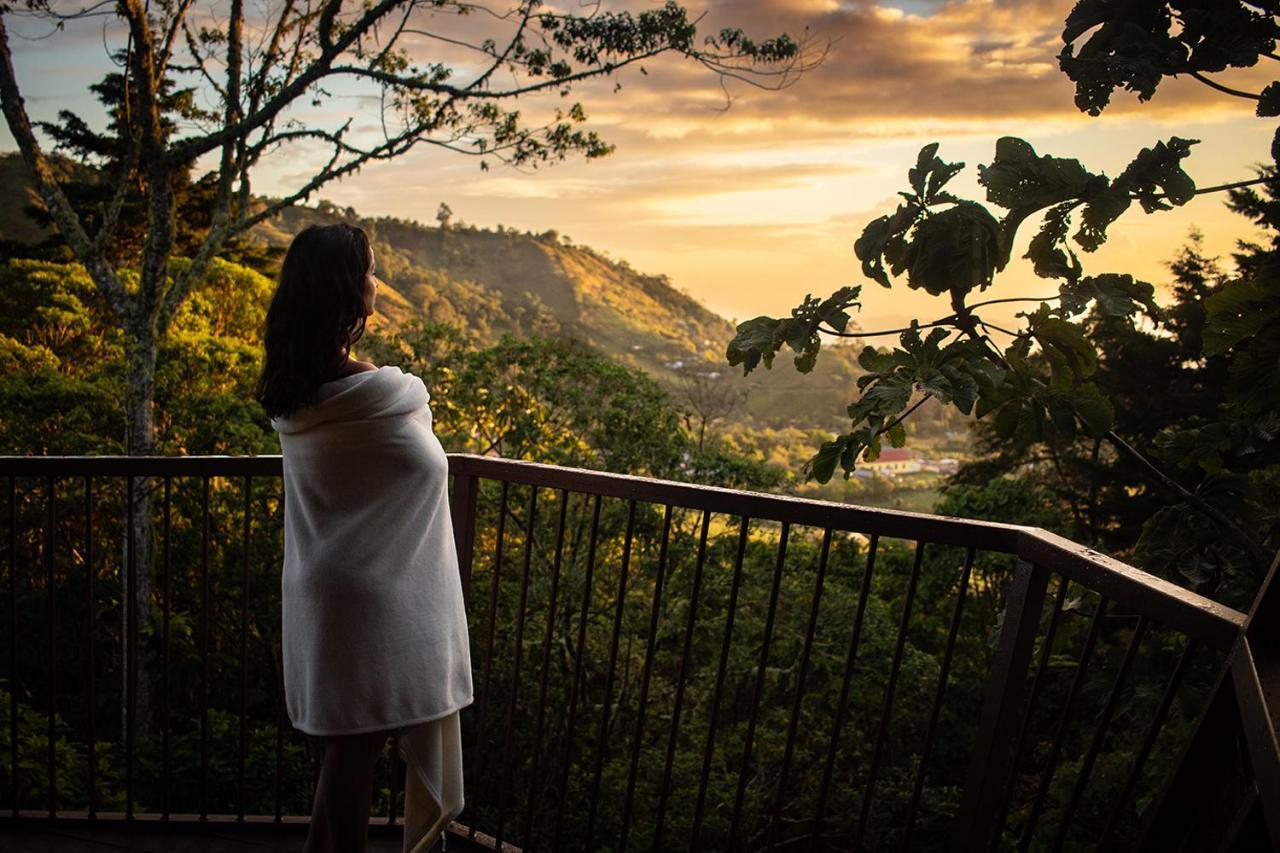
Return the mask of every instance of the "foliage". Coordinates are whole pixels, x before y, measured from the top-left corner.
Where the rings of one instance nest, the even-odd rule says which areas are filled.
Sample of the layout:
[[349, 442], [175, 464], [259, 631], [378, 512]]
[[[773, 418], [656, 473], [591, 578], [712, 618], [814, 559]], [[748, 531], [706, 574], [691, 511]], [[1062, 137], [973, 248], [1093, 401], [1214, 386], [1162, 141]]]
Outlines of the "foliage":
[[[163, 695], [171, 710], [139, 724], [134, 759], [134, 804], [142, 811], [158, 811], [165, 799], [178, 811], [235, 812], [240, 798], [240, 676], [247, 672], [244, 806], [249, 813], [275, 813], [276, 726], [282, 712], [277, 627], [282, 516], [279, 481], [242, 482], [177, 478], [164, 486], [156, 480], [148, 508], [156, 535], [154, 578], [147, 617], [139, 625], [140, 653], [168, 663], [142, 672], [156, 706]], [[669, 398], [653, 381], [572, 340], [504, 338], [494, 346], [477, 349], [457, 327], [430, 323], [389, 341], [370, 334], [368, 354], [385, 349], [385, 360], [420, 372], [432, 391], [438, 432], [450, 449], [483, 451], [494, 446], [515, 457], [762, 489], [776, 487], [781, 469], [737, 458], [717, 447], [698, 454]], [[44, 678], [55, 676], [59, 801], [63, 809], [87, 808], [87, 718], [96, 714], [97, 806], [124, 810], [121, 644], [123, 591], [118, 523], [125, 510], [124, 480], [92, 479], [93, 531], [86, 533], [84, 484], [59, 480], [48, 495], [43, 481], [18, 483], [15, 508], [18, 566], [45, 565], [50, 552], [55, 579], [51, 593], [44, 573], [22, 571], [17, 583], [20, 643], [38, 635], [50, 595], [59, 620], [52, 661], [22, 652], [15, 683], [19, 685], [19, 798], [24, 807], [41, 807], [47, 789]], [[11, 452], [116, 453], [107, 425], [120, 411], [123, 351], [119, 333], [80, 266], [13, 258], [0, 266], [6, 309], [0, 330], [21, 362], [0, 374], [4, 411], [0, 433]], [[217, 260], [175, 319], [172, 337], [160, 351], [157, 375], [159, 445], [168, 453], [258, 453], [276, 450], [275, 436], [250, 394], [261, 351], [259, 330], [271, 283], [253, 270]], [[309, 812], [316, 747], [286, 725], [281, 750], [280, 804], [289, 815]], [[393, 801], [392, 765], [381, 762], [375, 803]], [[56, 510], [53, 540], [40, 534], [49, 500]], [[8, 695], [0, 693], [0, 727], [7, 731]], [[163, 769], [162, 738], [168, 726], [170, 774]], [[91, 634], [97, 649], [91, 668], [84, 654]], [[0, 783], [13, 779], [13, 770], [0, 763]], [[90, 680], [97, 689], [92, 709], [84, 687]], [[491, 530], [492, 516], [481, 521], [481, 537]], [[202, 779], [201, 755], [211, 758]], [[203, 594], [206, 571], [213, 596]]]
[[[1160, 0], [1132, 3], [1121, 0], [1079, 0], [1065, 21], [1062, 37], [1065, 44], [1059, 56], [1060, 67], [1075, 84], [1077, 107], [1096, 116], [1105, 109], [1117, 87], [1136, 93], [1140, 101], [1150, 100], [1165, 77], [1181, 74], [1203, 75], [1228, 69], [1252, 67], [1263, 57], [1272, 53], [1280, 30], [1270, 5], [1233, 0], [1208, 4], [1194, 0]], [[1266, 99], [1259, 102], [1258, 115], [1278, 115], [1272, 108], [1273, 89], [1268, 87]]]
[[954, 482], [944, 489], [943, 497], [935, 506], [936, 512], [941, 515], [1025, 525], [1062, 533], [1068, 533], [1070, 525], [1053, 493], [1048, 488], [1022, 478], [1002, 477], [979, 483]]
[[668, 393], [641, 372], [615, 364], [591, 348], [573, 339], [533, 337], [521, 340], [505, 334], [496, 345], [482, 349], [466, 348], [462, 331], [443, 322], [414, 323], [402, 333], [388, 337], [372, 334], [365, 348], [377, 362], [397, 365], [424, 378], [434, 396], [433, 412], [435, 428], [445, 446], [454, 450], [619, 472], [764, 489], [781, 481], [781, 470], [738, 458], [711, 446], [701, 451], [681, 423], [680, 415]]
[[774, 355], [785, 343], [796, 352], [795, 365], [800, 372], [808, 372], [812, 369], [820, 345], [819, 326], [822, 321], [841, 331], [846, 328], [849, 318], [847, 308], [856, 305], [857, 288], [843, 288], [824, 301], [807, 296], [804, 303], [792, 311], [792, 319], [783, 321], [761, 316], [739, 325], [737, 336], [730, 342], [726, 355], [731, 365], [744, 363], [744, 373], [748, 373], [763, 359], [766, 367], [771, 367]]
[[[87, 763], [83, 744], [74, 740], [78, 733], [61, 715], [54, 715], [52, 729], [46, 715], [25, 701], [14, 701], [11, 685], [7, 684], [0, 691], [0, 722], [6, 731], [17, 730], [20, 734], [17, 750], [17, 768], [13, 767], [11, 750], [6, 748], [0, 756], [0, 777], [6, 788], [15, 793], [15, 803], [34, 803], [47, 795], [51, 730], [53, 734], [53, 764], [59, 784], [57, 808], [70, 810], [87, 803], [88, 783]], [[119, 765], [111, 763], [99, 778], [105, 787], [118, 791], [122, 781], [118, 772]], [[106, 754], [113, 754], [115, 745], [108, 741], [96, 745]], [[112, 797], [108, 802], [99, 801], [99, 807], [116, 807], [121, 803]], [[10, 716], [16, 706], [17, 721]]]
[[[588, 118], [581, 104], [554, 109], [550, 120], [531, 119], [513, 105], [518, 97], [549, 91], [566, 98], [576, 84], [667, 53], [682, 56], [715, 73], [779, 89], [818, 62], [805, 43], [784, 35], [755, 41], [729, 27], [698, 40], [697, 24], [675, 0], [637, 14], [625, 11], [558, 12], [534, 0], [522, 0], [509, 12], [467, 29], [473, 4], [449, 0], [426, 4], [396, 0], [345, 10], [341, 2], [292, 4], [249, 12], [238, 2], [225, 14], [214, 4], [187, 3], [63, 12], [43, 3], [28, 3], [27, 17], [48, 21], [60, 41], [68, 28], [100, 15], [114, 17], [128, 35], [125, 47], [105, 50], [117, 68], [89, 88], [106, 109], [106, 126], [97, 128], [71, 110], [59, 110], [56, 122], [32, 120], [15, 73], [7, 26], [15, 11], [0, 3], [0, 109], [35, 183], [45, 219], [100, 292], [124, 335], [126, 357], [125, 449], [147, 455], [156, 441], [153, 407], [158, 352], [185, 300], [219, 254], [248, 262], [242, 239], [254, 227], [370, 163], [396, 159], [423, 142], [488, 160], [533, 167], [579, 155], [589, 159], [608, 155], [613, 147], [584, 125]], [[330, 152], [278, 199], [254, 198], [250, 182], [263, 156], [306, 150], [316, 145]], [[330, 103], [339, 85], [376, 95], [380, 134], [369, 135], [349, 117], [334, 119], [323, 110], [301, 119], [293, 107]], [[415, 38], [444, 38], [457, 50], [452, 61], [417, 60], [407, 45]], [[61, 176], [53, 161], [59, 151], [92, 168]], [[46, 151], [34, 128], [52, 138], [55, 151]], [[178, 269], [171, 262], [176, 255], [189, 259]]]
[[[128, 99], [129, 75], [113, 72], [88, 87], [107, 115], [106, 127], [98, 132], [84, 119], [68, 109], [59, 110], [57, 122], [41, 121], [36, 124], [54, 142], [53, 151], [71, 159], [76, 166], [61, 183], [62, 190], [89, 232], [113, 231], [113, 238], [102, 247], [107, 261], [114, 266], [139, 266], [148, 234], [150, 212], [146, 197], [138, 193], [127, 193], [120, 201], [113, 221], [108, 218], [121, 181], [130, 180], [131, 128]], [[167, 188], [174, 199], [176, 232], [174, 250], [181, 255], [194, 255], [208, 235], [216, 187], [212, 174], [194, 181], [189, 170], [172, 172]], [[165, 134], [177, 133], [181, 124], [210, 119], [211, 114], [197, 106], [197, 90], [193, 87], [178, 88], [172, 77], [161, 81], [156, 97]], [[66, 236], [56, 234], [57, 224], [46, 206], [33, 204], [26, 209], [39, 226], [51, 232], [45, 243], [48, 248], [66, 244]], [[145, 172], [136, 176], [139, 183], [146, 180]]]
[[[1202, 191], [1182, 166], [1197, 141], [1174, 136], [1144, 149], [1114, 178], [1090, 170], [1077, 160], [1042, 154], [1015, 136], [998, 139], [992, 161], [977, 168], [986, 203], [958, 197], [945, 188], [964, 165], [942, 160], [934, 143], [921, 149], [897, 209], [868, 223], [854, 247], [866, 277], [888, 288], [904, 276], [907, 286], [948, 298], [952, 313], [932, 322], [913, 321], [890, 350], [864, 349], [849, 430], [824, 443], [802, 469], [805, 476], [825, 483], [840, 465], [847, 480], [861, 459], [874, 460], [885, 440], [900, 445], [905, 421], [927, 397], [951, 405], [983, 422], [989, 445], [1002, 459], [1049, 457], [1059, 477], [1063, 448], [1088, 461], [1088, 498], [1072, 508], [1085, 538], [1134, 545], [1144, 524], [1148, 526], [1139, 553], [1154, 569], [1181, 571], [1194, 584], [1232, 599], [1247, 595], [1266, 569], [1275, 543], [1274, 513], [1262, 510], [1257, 486], [1271, 480], [1275, 453], [1280, 314], [1274, 242], [1269, 248], [1242, 244], [1239, 279], [1182, 291], [1176, 317], [1155, 303], [1153, 285], [1119, 272], [1086, 273], [1078, 253], [1097, 251], [1114, 223], [1136, 203], [1148, 214], [1186, 204]], [[1273, 54], [1278, 27], [1272, 12], [1253, 3], [1081, 1], [1064, 24], [1062, 67], [1077, 85], [1077, 105], [1096, 114], [1120, 85], [1148, 99], [1164, 76], [1186, 73], [1220, 91], [1257, 100], [1261, 117], [1280, 114], [1271, 108], [1279, 83], [1260, 95], [1234, 91], [1204, 76], [1225, 68], [1250, 66]], [[844, 287], [826, 301], [810, 297], [792, 314], [807, 325], [760, 316], [740, 325], [725, 357], [749, 372], [787, 343], [804, 353], [796, 367], [809, 371], [821, 345], [820, 333], [849, 338], [847, 306], [857, 304], [862, 286]], [[1113, 393], [1124, 372], [1153, 389], [1145, 369], [1195, 374], [1201, 364], [1210, 375], [1225, 370], [1223, 392], [1202, 419], [1170, 407], [1156, 430], [1137, 429], [1120, 403], [1139, 407], [1138, 420], [1153, 413], [1152, 399], [1120, 399]], [[1041, 222], [1024, 255], [1038, 276], [1058, 281], [1054, 299], [974, 300], [1008, 264], [1019, 228], [1034, 216]], [[1145, 514], [1112, 535], [1098, 518], [1099, 467], [1125, 463], [1124, 489], [1141, 496]], [[1273, 233], [1277, 226], [1273, 169], [1254, 180], [1230, 186], [1236, 208]], [[1117, 339], [1162, 359], [1160, 339], [1166, 332], [1181, 336], [1178, 348], [1188, 367], [1141, 359], [1112, 367]], [[985, 320], [979, 309], [1012, 300], [1040, 303], [1019, 314], [1020, 327], [1010, 331]], [[1184, 315], [1202, 301], [1206, 320], [1191, 330]], [[1270, 199], [1264, 201], [1248, 186], [1266, 182]]]
[[[15, 258], [0, 266], [4, 308], [0, 336], [8, 362], [0, 375], [0, 400], [8, 416], [0, 419], [0, 444], [11, 453], [119, 453], [125, 383], [123, 335], [81, 266]], [[159, 352], [157, 373], [158, 445], [167, 451], [186, 453], [261, 452], [269, 448], [266, 419], [251, 398], [260, 357], [260, 327], [270, 293], [270, 282], [254, 271], [220, 260], [214, 262], [175, 321], [174, 333]], [[184, 268], [186, 260], [174, 260], [175, 272]]]
[[[1043, 440], [1046, 434], [1107, 434], [1114, 417], [1113, 408], [1090, 379], [1097, 367], [1097, 353], [1078, 321], [1093, 303], [1107, 313], [1126, 318], [1141, 309], [1154, 314], [1153, 287], [1122, 274], [1084, 276], [1067, 240], [1073, 209], [1081, 207], [1081, 227], [1070, 239], [1088, 252], [1101, 245], [1107, 228], [1136, 197], [1149, 211], [1188, 200], [1190, 179], [1177, 164], [1188, 152], [1188, 142], [1176, 138], [1143, 151], [1115, 180], [1086, 171], [1077, 161], [1039, 155], [1024, 141], [1008, 137], [997, 142], [995, 161], [979, 170], [989, 201], [1006, 212], [998, 219], [980, 203], [959, 199], [942, 189], [963, 167], [937, 158], [937, 145], [926, 146], [908, 176], [912, 189], [893, 216], [880, 217], [867, 226], [855, 247], [866, 275], [890, 287], [890, 276], [905, 272], [909, 286], [948, 296], [956, 313], [929, 324], [915, 323], [901, 334], [899, 348], [886, 353], [867, 346], [858, 360], [868, 372], [857, 381], [861, 397], [847, 409], [854, 429], [824, 445], [806, 469], [815, 479], [826, 482], [838, 461], [848, 477], [859, 457], [871, 460], [877, 457], [883, 436], [901, 442], [900, 422], [919, 391], [981, 418], [992, 415], [1003, 439], [1025, 443]], [[1063, 278], [1056, 307], [1046, 303], [1025, 314], [1026, 327], [1003, 349], [978, 329], [986, 327], [967, 300], [973, 291], [985, 289], [1008, 261], [1018, 226], [1033, 214], [1052, 208], [1027, 253], [1039, 274]], [[842, 335], [859, 288], [849, 286], [824, 302], [809, 298], [803, 308], [806, 366], [811, 366], [820, 345], [819, 330]], [[741, 325], [726, 354], [731, 364], [743, 363], [746, 373], [763, 360], [766, 367], [787, 337], [760, 333], [782, 322], [762, 316]], [[1031, 359], [1033, 345], [1041, 358]]]

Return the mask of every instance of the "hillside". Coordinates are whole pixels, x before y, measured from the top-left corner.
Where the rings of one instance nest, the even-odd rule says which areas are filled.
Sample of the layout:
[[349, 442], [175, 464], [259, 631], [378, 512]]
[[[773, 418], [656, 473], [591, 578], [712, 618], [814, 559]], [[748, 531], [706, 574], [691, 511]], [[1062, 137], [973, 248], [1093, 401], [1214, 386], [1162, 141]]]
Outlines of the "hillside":
[[[0, 248], [6, 243], [27, 244], [38, 242], [47, 236], [47, 232], [31, 218], [28, 211], [31, 206], [41, 206], [41, 201], [33, 186], [25, 165], [17, 152], [0, 153]], [[52, 167], [60, 179], [92, 180], [92, 171], [69, 159], [55, 156], [50, 158]]]
[[571, 244], [551, 230], [542, 234], [468, 227], [438, 228], [391, 218], [362, 218], [322, 202], [319, 206], [291, 208], [256, 233], [266, 242], [282, 245], [309, 223], [349, 219], [367, 230], [374, 241], [380, 274], [397, 292], [380, 327], [393, 330], [413, 316], [453, 322], [472, 330], [480, 341], [495, 339], [502, 332], [556, 334], [577, 337], [600, 349], [619, 362], [643, 369], [669, 388], [678, 388], [682, 374], [694, 369], [717, 373], [716, 380], [747, 392], [746, 408], [734, 418], [745, 425], [841, 428], [844, 399], [850, 395], [858, 370], [853, 347], [831, 347], [810, 375], [798, 374], [784, 355], [773, 370], [758, 370], [746, 377], [725, 362], [724, 352], [735, 331], [732, 324], [671, 284], [665, 276], [647, 275], [584, 246]]
[[[395, 290], [383, 293], [371, 329], [392, 333], [417, 318], [447, 322], [465, 329], [480, 346], [506, 333], [574, 336], [593, 345], [617, 361], [646, 371], [680, 398], [681, 379], [694, 369], [747, 395], [745, 406], [730, 419], [743, 426], [842, 429], [844, 403], [851, 399], [857, 369], [853, 348], [831, 347], [810, 375], [796, 373], [785, 354], [772, 371], [760, 369], [746, 377], [726, 363], [723, 352], [734, 333], [733, 325], [672, 285], [664, 275], [647, 275], [584, 246], [573, 245], [550, 230], [541, 234], [469, 227], [439, 228], [391, 218], [368, 218], [323, 202], [314, 207], [294, 207], [253, 230], [252, 240], [281, 247], [309, 223], [347, 220], [366, 228], [374, 242], [380, 276]], [[44, 235], [23, 211], [36, 200], [22, 162], [14, 153], [0, 156], [0, 240], [31, 244]]]

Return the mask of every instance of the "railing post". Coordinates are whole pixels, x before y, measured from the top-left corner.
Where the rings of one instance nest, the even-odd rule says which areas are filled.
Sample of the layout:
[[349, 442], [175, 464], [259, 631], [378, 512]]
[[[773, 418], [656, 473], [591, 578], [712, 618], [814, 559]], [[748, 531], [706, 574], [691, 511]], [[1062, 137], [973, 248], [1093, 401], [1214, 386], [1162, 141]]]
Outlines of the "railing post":
[[1251, 642], [1247, 630], [1234, 650], [1230, 666], [1240, 712], [1245, 743], [1250, 757], [1250, 765], [1271, 849], [1280, 850], [1280, 745], [1277, 741], [1276, 727], [1278, 710], [1277, 694], [1276, 649]]
[[1246, 619], [1240, 635], [1215, 686], [1210, 703], [1173, 774], [1143, 818], [1141, 850], [1196, 849], [1194, 845], [1213, 843], [1226, 850], [1234, 841], [1237, 849], [1280, 849], [1280, 749], [1275, 732], [1280, 721], [1280, 628], [1275, 624], [1280, 615], [1280, 554], [1276, 557]]
[[1022, 701], [1027, 673], [1037, 633], [1049, 578], [1049, 571], [1019, 558], [1015, 563], [1014, 576], [1008, 596], [996, 655], [979, 725], [974, 751], [952, 839], [952, 849], [958, 851], [980, 850], [986, 847], [1003, 782], [1008, 771], [1009, 754]]
[[454, 477], [454, 490], [451, 511], [451, 516], [465, 603], [469, 605], [478, 491], [477, 479], [471, 474], [456, 473]]
[[1276, 580], [1280, 572], [1280, 554], [1278, 552], [1244, 625], [1243, 635], [1237, 644], [1230, 665], [1260, 807], [1271, 847], [1280, 850], [1280, 744], [1277, 740], [1277, 729], [1280, 725], [1280, 626], [1275, 622], [1280, 616], [1280, 587]]

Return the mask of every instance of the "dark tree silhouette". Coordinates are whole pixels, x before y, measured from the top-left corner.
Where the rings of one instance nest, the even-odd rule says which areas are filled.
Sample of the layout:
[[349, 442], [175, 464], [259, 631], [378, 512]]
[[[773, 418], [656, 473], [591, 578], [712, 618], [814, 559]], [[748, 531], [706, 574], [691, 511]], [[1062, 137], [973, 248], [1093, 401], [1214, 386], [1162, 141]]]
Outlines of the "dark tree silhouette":
[[[951, 313], [901, 330], [854, 331], [849, 313], [860, 305], [862, 285], [844, 287], [825, 299], [810, 296], [786, 318], [758, 317], [741, 324], [725, 355], [747, 373], [762, 362], [767, 368], [784, 345], [794, 350], [797, 370], [811, 371], [825, 335], [853, 338], [898, 337], [899, 345], [883, 352], [867, 345], [858, 360], [866, 371], [857, 381], [858, 398], [847, 406], [851, 429], [825, 443], [805, 465], [806, 474], [825, 483], [840, 466], [849, 477], [860, 459], [874, 460], [885, 441], [900, 447], [906, 438], [904, 423], [929, 396], [988, 422], [997, 438], [1017, 447], [1083, 436], [1124, 457], [1141, 472], [1144, 484], [1208, 521], [1217, 535], [1241, 547], [1256, 579], [1264, 574], [1275, 546], [1275, 531], [1251, 524], [1161, 457], [1160, 447], [1139, 446], [1116, 430], [1116, 407], [1096, 379], [1103, 339], [1088, 318], [1098, 314], [1116, 323], [1168, 323], [1149, 284], [1119, 272], [1086, 273], [1077, 252], [1093, 253], [1106, 241], [1108, 229], [1135, 203], [1149, 214], [1186, 204], [1199, 195], [1235, 191], [1235, 202], [1260, 225], [1272, 227], [1257, 194], [1239, 192], [1274, 180], [1264, 175], [1218, 186], [1199, 187], [1182, 166], [1198, 140], [1173, 137], [1144, 149], [1115, 177], [1093, 172], [1077, 160], [1042, 154], [1016, 136], [997, 140], [993, 161], [977, 168], [986, 203], [958, 197], [945, 187], [966, 165], [942, 160], [936, 143], [922, 148], [897, 209], [868, 223], [853, 247], [866, 278], [886, 288], [905, 285], [945, 299]], [[1280, 79], [1253, 93], [1232, 88], [1213, 78], [1217, 72], [1275, 61], [1280, 19], [1276, 4], [1236, 0], [1079, 0], [1064, 22], [1059, 65], [1076, 86], [1076, 106], [1097, 116], [1118, 88], [1149, 100], [1165, 78], [1184, 75], [1250, 107], [1257, 117], [1273, 122], [1280, 113]], [[1237, 411], [1259, 416], [1280, 397], [1274, 354], [1280, 319], [1280, 261], [1268, 251], [1241, 260], [1242, 280], [1203, 300], [1207, 318], [1202, 356], [1231, 358]], [[1057, 296], [974, 301], [1009, 264], [1020, 227], [1040, 221], [1025, 255], [1037, 275], [1058, 283]], [[1027, 302], [1018, 327], [1008, 330], [988, 320], [990, 304]], [[1187, 446], [1209, 471], [1222, 453], [1206, 443]], [[1280, 161], [1279, 128], [1271, 155]]]

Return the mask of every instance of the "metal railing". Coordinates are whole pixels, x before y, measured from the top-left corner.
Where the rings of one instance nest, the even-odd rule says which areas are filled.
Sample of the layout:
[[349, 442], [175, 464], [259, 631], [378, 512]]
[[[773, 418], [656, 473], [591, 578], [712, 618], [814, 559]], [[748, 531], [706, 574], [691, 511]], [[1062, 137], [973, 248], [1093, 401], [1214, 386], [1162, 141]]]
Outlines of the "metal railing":
[[[459, 820], [493, 835], [485, 843], [539, 849], [1060, 849], [1133, 847], [1145, 831], [1138, 805], [1157, 796], [1196, 725], [1213, 682], [1245, 622], [1245, 615], [1046, 531], [500, 459], [450, 454], [454, 529], [470, 621], [477, 701], [463, 714], [468, 806]], [[317, 757], [284, 716], [278, 644], [282, 495], [280, 458], [0, 458], [0, 483], [7, 483], [8, 738], [10, 815], [104, 812], [103, 795], [124, 816], [191, 814], [201, 819], [305, 816]], [[388, 765], [389, 783], [378, 813], [396, 821], [399, 767]], [[153, 573], [148, 619], [128, 609]]]

